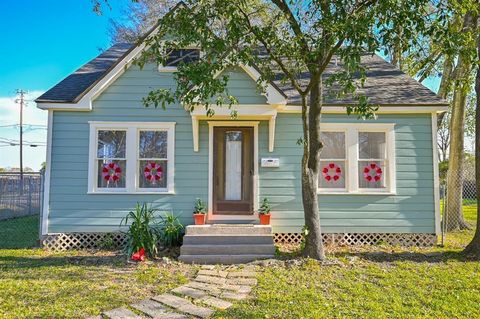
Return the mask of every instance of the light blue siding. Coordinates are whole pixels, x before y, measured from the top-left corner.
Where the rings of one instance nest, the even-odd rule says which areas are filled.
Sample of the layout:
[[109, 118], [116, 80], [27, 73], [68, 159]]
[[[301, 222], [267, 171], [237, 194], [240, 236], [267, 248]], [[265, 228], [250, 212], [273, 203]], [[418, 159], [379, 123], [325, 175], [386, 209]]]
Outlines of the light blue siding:
[[[148, 202], [161, 211], [169, 211], [179, 215], [185, 225], [193, 222], [191, 214], [195, 198], [208, 199], [208, 128], [205, 122], [201, 121], [199, 153], [193, 151], [191, 117], [178, 105], [174, 105], [165, 110], [143, 107], [141, 100], [150, 90], [158, 88], [173, 88], [174, 84], [170, 73], [159, 73], [153, 65], [141, 70], [132, 66], [93, 102], [93, 112], [69, 112], [55, 111], [53, 117], [53, 129], [50, 204], [48, 232], [90, 232], [117, 231], [120, 221], [136, 202]], [[380, 115], [376, 122], [395, 123], [396, 148], [397, 196], [367, 195], [332, 195], [319, 197], [323, 231], [329, 232], [415, 232], [434, 233], [434, 223], [432, 149], [430, 115]], [[117, 121], [176, 122], [175, 133], [175, 194], [169, 195], [87, 194], [89, 128], [88, 121]], [[259, 128], [259, 157], [280, 157], [280, 168], [259, 168], [259, 196], [270, 198], [273, 208], [273, 224], [275, 232], [298, 232], [304, 224], [301, 197], [300, 175], [301, 149], [295, 142], [303, 135], [299, 114], [278, 114], [274, 153], [268, 153], [268, 126], [266, 121], [261, 121]], [[255, 82], [244, 73], [237, 70], [231, 73], [230, 93], [238, 97], [241, 104], [266, 104], [265, 97], [257, 92]], [[324, 122], [336, 123], [355, 122], [357, 118], [340, 115], [324, 115]]]
[[[397, 195], [319, 195], [321, 221], [323, 230], [327, 232], [397, 232], [434, 233], [434, 205], [431, 119], [430, 114], [404, 115], [386, 115], [380, 114], [377, 120], [369, 122], [382, 123], [395, 123], [397, 191]], [[301, 121], [298, 114], [280, 114], [277, 118], [277, 132], [275, 140], [275, 149], [273, 153], [267, 153], [268, 134], [266, 124], [261, 125], [259, 137], [260, 156], [280, 157], [280, 168], [260, 168], [260, 196], [271, 198], [274, 214], [272, 223], [279, 232], [298, 232], [304, 224], [301, 200], [301, 177], [300, 168], [302, 149], [295, 143], [302, 135]], [[323, 123], [350, 123], [359, 121], [355, 116], [325, 114], [323, 118]]]

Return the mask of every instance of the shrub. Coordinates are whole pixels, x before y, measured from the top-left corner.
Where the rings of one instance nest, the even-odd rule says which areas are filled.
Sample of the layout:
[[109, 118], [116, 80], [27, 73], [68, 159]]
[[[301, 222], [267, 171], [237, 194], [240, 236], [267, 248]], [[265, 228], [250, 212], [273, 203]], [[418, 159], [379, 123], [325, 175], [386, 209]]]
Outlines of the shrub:
[[131, 223], [126, 234], [126, 241], [125, 250], [129, 257], [130, 256], [141, 248], [144, 248], [147, 256], [154, 257], [158, 251], [157, 244], [161, 237], [161, 233], [159, 225], [155, 220], [155, 210], [150, 207], [149, 208], [145, 202], [141, 205], [137, 202], [135, 209], [129, 212], [126, 217], [121, 220], [121, 225], [128, 225], [130, 220]]
[[182, 245], [181, 244], [184, 231], [184, 227], [177, 216], [176, 216], [171, 213], [166, 213], [165, 216], [161, 217], [162, 221], [161, 222], [161, 241], [164, 247], [168, 248]]

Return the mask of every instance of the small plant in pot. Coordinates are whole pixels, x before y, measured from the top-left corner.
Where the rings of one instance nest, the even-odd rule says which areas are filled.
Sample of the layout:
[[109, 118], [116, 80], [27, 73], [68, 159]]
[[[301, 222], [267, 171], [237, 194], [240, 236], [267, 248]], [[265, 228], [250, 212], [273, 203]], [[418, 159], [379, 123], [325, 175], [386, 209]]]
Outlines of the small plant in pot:
[[271, 215], [270, 213], [271, 209], [270, 204], [267, 198], [264, 198], [260, 207], [258, 211], [259, 215], [260, 223], [262, 225], [269, 225], [270, 223], [270, 219]]
[[193, 214], [195, 222], [195, 225], [203, 225], [205, 224], [205, 220], [207, 209], [206, 211], [206, 206], [205, 202], [198, 198], [197, 199], [195, 203], [195, 206]]

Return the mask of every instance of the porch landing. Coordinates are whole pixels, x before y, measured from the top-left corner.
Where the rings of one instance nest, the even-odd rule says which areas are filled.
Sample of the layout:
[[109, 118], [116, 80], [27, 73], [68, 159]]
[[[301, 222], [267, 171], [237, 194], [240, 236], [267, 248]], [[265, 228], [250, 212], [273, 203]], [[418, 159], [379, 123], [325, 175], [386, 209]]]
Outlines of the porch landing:
[[260, 259], [266, 259], [274, 257], [275, 250], [271, 226], [244, 224], [212, 224], [208, 225], [191, 225], [186, 227], [186, 231], [180, 253], [179, 260], [187, 263], [208, 264], [230, 264], [245, 263]]

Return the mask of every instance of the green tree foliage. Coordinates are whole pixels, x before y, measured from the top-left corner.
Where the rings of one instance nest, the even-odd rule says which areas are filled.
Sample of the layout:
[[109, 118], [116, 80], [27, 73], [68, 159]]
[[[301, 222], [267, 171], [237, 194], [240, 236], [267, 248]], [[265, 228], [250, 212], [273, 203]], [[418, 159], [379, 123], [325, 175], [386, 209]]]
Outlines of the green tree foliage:
[[[148, 48], [137, 62], [140, 66], [152, 60], [163, 65], [169, 49], [194, 45], [202, 48], [203, 54], [198, 62], [180, 65], [174, 75], [177, 85], [176, 89], [162, 89], [151, 91], [144, 100], [145, 105], [165, 108], [173, 102], [180, 102], [190, 110], [197, 106], [203, 106], [207, 115], [214, 115], [213, 105], [225, 105], [233, 109], [237, 101], [227, 90], [228, 72], [218, 78], [220, 71], [242, 64], [256, 66], [262, 75], [257, 82], [259, 89], [265, 89], [265, 84], [276, 77], [287, 83], [301, 96], [303, 135], [302, 139], [303, 157], [301, 166], [302, 178], [302, 194], [306, 225], [309, 230], [304, 251], [305, 255], [319, 259], [324, 258], [319, 216], [317, 191], [319, 167], [319, 155], [323, 146], [320, 140], [321, 116], [324, 90], [336, 96], [349, 95], [357, 99], [358, 104], [346, 107], [346, 114], [354, 114], [361, 118], [373, 118], [377, 107], [369, 104], [366, 97], [356, 92], [365, 79], [365, 70], [360, 63], [362, 54], [393, 46], [398, 39], [397, 30], [393, 26], [402, 25], [402, 36], [414, 44], [420, 33], [427, 30], [428, 25], [433, 25], [430, 20], [439, 19], [439, 14], [431, 14], [431, 7], [422, 0], [355, 1], [351, 0], [324, 1], [250, 0], [227, 1], [215, 0], [189, 0], [164, 16], [158, 23], [159, 31], [146, 38], [145, 43]], [[340, 60], [343, 70], [323, 81], [324, 71], [334, 55]]]

